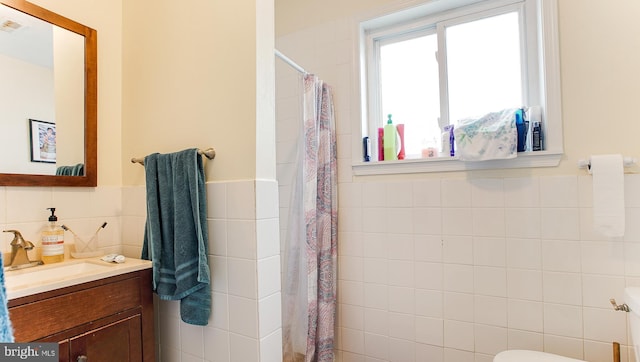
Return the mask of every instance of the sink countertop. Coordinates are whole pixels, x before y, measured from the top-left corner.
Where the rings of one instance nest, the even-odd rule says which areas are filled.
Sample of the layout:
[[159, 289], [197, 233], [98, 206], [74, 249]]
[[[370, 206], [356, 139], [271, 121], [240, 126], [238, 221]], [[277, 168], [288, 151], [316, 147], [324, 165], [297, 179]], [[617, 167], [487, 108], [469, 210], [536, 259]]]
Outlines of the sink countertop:
[[151, 261], [132, 258], [126, 258], [125, 262], [120, 264], [102, 261], [99, 257], [82, 259], [67, 259], [63, 262], [43, 265], [22, 269], [4, 271], [7, 300], [10, 300], [35, 294], [78, 284], [145, 269], [151, 268]]

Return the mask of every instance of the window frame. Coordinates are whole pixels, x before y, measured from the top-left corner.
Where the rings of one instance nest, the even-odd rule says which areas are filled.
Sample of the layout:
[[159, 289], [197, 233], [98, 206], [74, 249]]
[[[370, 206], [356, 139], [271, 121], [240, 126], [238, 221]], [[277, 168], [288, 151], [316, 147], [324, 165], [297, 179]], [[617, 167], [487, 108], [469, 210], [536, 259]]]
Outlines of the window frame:
[[[441, 2], [429, 3], [408, 8], [396, 8], [361, 21], [358, 30], [360, 65], [360, 86], [361, 116], [354, 121], [360, 124], [352, 129], [360, 129], [362, 133], [354, 135], [353, 142], [360, 147], [353, 147], [354, 152], [352, 170], [355, 175], [363, 175], [493, 169], [547, 167], [558, 166], [563, 153], [562, 133], [560, 71], [557, 23], [557, 0], [449, 0], [445, 6]], [[464, 18], [475, 20], [513, 11], [517, 8], [520, 15], [521, 37], [526, 49], [521, 56], [523, 67], [523, 98], [528, 99], [531, 105], [540, 105], [543, 115], [543, 127], [545, 138], [545, 151], [518, 153], [518, 157], [507, 160], [493, 160], [477, 162], [460, 161], [455, 157], [439, 157], [433, 158], [362, 162], [362, 139], [368, 135], [374, 145], [379, 125], [370, 119], [370, 115], [380, 114], [380, 94], [378, 77], [379, 71], [377, 47], [373, 46], [375, 40], [382, 42], [389, 38], [406, 39], [423, 34], [438, 34], [439, 50], [444, 48], [445, 27], [465, 22]], [[448, 122], [448, 98], [441, 95], [446, 93], [446, 82], [440, 82], [441, 127]], [[446, 67], [446, 52], [438, 52], [439, 68]], [[444, 74], [441, 68], [440, 77]]]

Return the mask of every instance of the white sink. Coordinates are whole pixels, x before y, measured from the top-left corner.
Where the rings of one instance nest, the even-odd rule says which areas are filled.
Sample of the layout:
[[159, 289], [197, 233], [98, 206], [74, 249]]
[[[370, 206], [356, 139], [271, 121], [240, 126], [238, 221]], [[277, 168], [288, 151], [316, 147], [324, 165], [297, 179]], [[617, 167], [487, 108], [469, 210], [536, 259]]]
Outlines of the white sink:
[[15, 270], [5, 270], [5, 284], [7, 292], [7, 299], [12, 299], [68, 286], [78, 284], [151, 267], [151, 262], [146, 260], [127, 258], [123, 264], [108, 263], [96, 258], [92, 259], [73, 259], [64, 262]]

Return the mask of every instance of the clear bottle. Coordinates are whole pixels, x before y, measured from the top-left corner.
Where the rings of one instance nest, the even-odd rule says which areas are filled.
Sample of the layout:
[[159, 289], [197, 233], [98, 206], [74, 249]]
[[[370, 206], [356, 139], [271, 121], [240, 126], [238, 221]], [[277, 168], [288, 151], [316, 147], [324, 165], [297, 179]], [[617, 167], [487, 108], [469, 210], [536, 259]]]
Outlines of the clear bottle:
[[64, 260], [64, 231], [57, 223], [57, 217], [55, 214], [55, 208], [46, 208], [51, 211], [51, 216], [49, 216], [48, 223], [41, 232], [42, 252], [42, 261], [46, 264], [61, 262]]

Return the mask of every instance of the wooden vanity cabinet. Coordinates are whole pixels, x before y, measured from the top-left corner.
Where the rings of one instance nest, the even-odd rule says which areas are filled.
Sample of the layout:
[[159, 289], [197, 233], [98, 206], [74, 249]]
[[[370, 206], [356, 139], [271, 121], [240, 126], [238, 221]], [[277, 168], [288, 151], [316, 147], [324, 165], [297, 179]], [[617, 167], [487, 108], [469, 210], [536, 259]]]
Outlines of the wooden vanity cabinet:
[[155, 360], [154, 351], [153, 301], [151, 287], [151, 269], [142, 270], [11, 300], [8, 304], [16, 342], [59, 342], [59, 361], [85, 361], [89, 362], [140, 361], [151, 362]]

